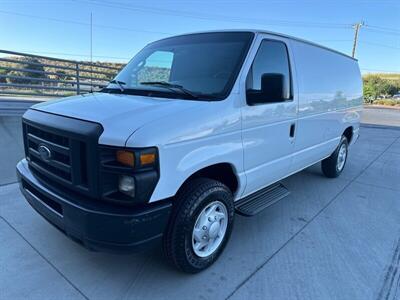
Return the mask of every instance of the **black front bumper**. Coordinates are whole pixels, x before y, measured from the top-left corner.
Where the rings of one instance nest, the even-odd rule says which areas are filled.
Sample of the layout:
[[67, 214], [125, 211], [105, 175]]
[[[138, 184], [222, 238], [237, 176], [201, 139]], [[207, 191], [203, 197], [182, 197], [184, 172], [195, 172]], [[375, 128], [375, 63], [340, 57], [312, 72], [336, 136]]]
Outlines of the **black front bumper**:
[[96, 203], [89, 201], [78, 201], [61, 196], [43, 185], [32, 173], [25, 158], [17, 164], [17, 173], [21, 191], [31, 206], [48, 221], [74, 240], [91, 250], [113, 252], [129, 252], [141, 250], [159, 242], [167, 225], [172, 205], [168, 200], [159, 201], [159, 204], [148, 204], [139, 208], [122, 207], [106, 204], [100, 201]]

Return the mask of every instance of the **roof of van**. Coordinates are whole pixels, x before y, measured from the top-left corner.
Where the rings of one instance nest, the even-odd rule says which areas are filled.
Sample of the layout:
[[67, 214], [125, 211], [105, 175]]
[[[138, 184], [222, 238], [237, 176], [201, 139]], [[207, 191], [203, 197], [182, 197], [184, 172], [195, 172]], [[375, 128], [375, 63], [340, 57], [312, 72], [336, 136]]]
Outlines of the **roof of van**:
[[172, 36], [171, 37], [177, 36], [181, 36], [193, 34], [206, 33], [228, 32], [251, 32], [257, 34], [268, 34], [286, 38], [308, 44], [327, 50], [344, 56], [353, 60], [358, 61], [357, 59], [337, 50], [318, 44], [317, 43], [306, 40], [292, 36], [280, 33], [265, 30], [251, 29], [226, 29], [224, 30], [217, 30], [203, 31], [180, 34]]

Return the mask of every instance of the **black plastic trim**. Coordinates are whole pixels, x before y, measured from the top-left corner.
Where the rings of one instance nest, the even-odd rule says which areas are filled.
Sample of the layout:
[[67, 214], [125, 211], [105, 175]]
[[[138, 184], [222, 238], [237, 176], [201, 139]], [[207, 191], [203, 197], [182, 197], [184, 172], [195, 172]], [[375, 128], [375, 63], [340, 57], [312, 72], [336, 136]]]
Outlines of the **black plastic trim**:
[[276, 183], [261, 189], [235, 202], [235, 209], [238, 214], [245, 216], [253, 216], [264, 210], [290, 194], [289, 190], [288, 190], [282, 183], [278, 182]]
[[[96, 123], [39, 111], [30, 108], [22, 117], [24, 135], [25, 153], [31, 167], [35, 169], [36, 173], [42, 175], [41, 179], [45, 182], [55, 182], [60, 185], [67, 191], [78, 192], [88, 197], [95, 198], [99, 198], [98, 157], [98, 140], [103, 130], [102, 126]], [[60, 156], [60, 161], [44, 161], [40, 159], [31, 144], [33, 142], [35, 146], [42, 145], [46, 146]], [[64, 142], [57, 144], [50, 140], [54, 137]], [[32, 130], [49, 138], [49, 139], [44, 138], [31, 133]]]
[[[99, 165], [100, 175], [101, 196], [104, 200], [111, 201], [124, 205], [139, 205], [148, 202], [159, 180], [160, 174], [159, 168], [158, 151], [157, 147], [141, 148], [128, 148], [111, 146], [99, 145], [100, 159]], [[133, 177], [135, 181], [135, 197], [133, 198], [118, 191], [118, 180], [121, 175], [127, 175]], [[117, 150], [123, 150], [135, 153], [135, 168], [123, 165], [116, 161], [116, 154]], [[140, 166], [139, 158], [141, 154], [150, 152], [156, 154], [156, 159], [155, 163], [148, 166]]]
[[123, 207], [100, 202], [95, 205], [86, 199], [73, 199], [72, 194], [68, 197], [54, 192], [45, 186], [34, 177], [25, 159], [17, 164], [17, 173], [21, 190], [29, 204], [48, 221], [72, 239], [90, 250], [113, 252], [134, 252], [145, 249], [159, 242], [168, 223], [172, 205], [171, 199], [166, 199], [138, 207]]

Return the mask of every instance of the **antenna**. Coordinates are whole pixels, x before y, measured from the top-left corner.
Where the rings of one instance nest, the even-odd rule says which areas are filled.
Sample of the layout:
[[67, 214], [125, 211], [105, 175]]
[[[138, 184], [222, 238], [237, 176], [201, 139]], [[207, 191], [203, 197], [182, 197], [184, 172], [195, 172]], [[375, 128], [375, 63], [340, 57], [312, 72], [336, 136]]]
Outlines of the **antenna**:
[[90, 63], [91, 75], [90, 73], [91, 92], [93, 92], [93, 32], [92, 11], [90, 14]]

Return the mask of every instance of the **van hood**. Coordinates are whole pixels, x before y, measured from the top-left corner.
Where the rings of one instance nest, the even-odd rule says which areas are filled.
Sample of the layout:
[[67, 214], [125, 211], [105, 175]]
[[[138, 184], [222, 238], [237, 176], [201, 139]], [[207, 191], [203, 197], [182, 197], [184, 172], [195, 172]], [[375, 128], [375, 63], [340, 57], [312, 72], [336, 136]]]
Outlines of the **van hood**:
[[100, 93], [89, 94], [70, 97], [58, 100], [47, 101], [33, 106], [32, 109], [39, 110], [45, 112], [98, 123], [102, 125], [104, 130], [99, 140], [100, 144], [119, 146], [125, 146], [126, 140], [137, 130], [146, 124], [169, 115], [176, 115], [177, 117], [185, 110], [193, 109], [200, 102], [180, 99], [156, 98], [143, 96]]

